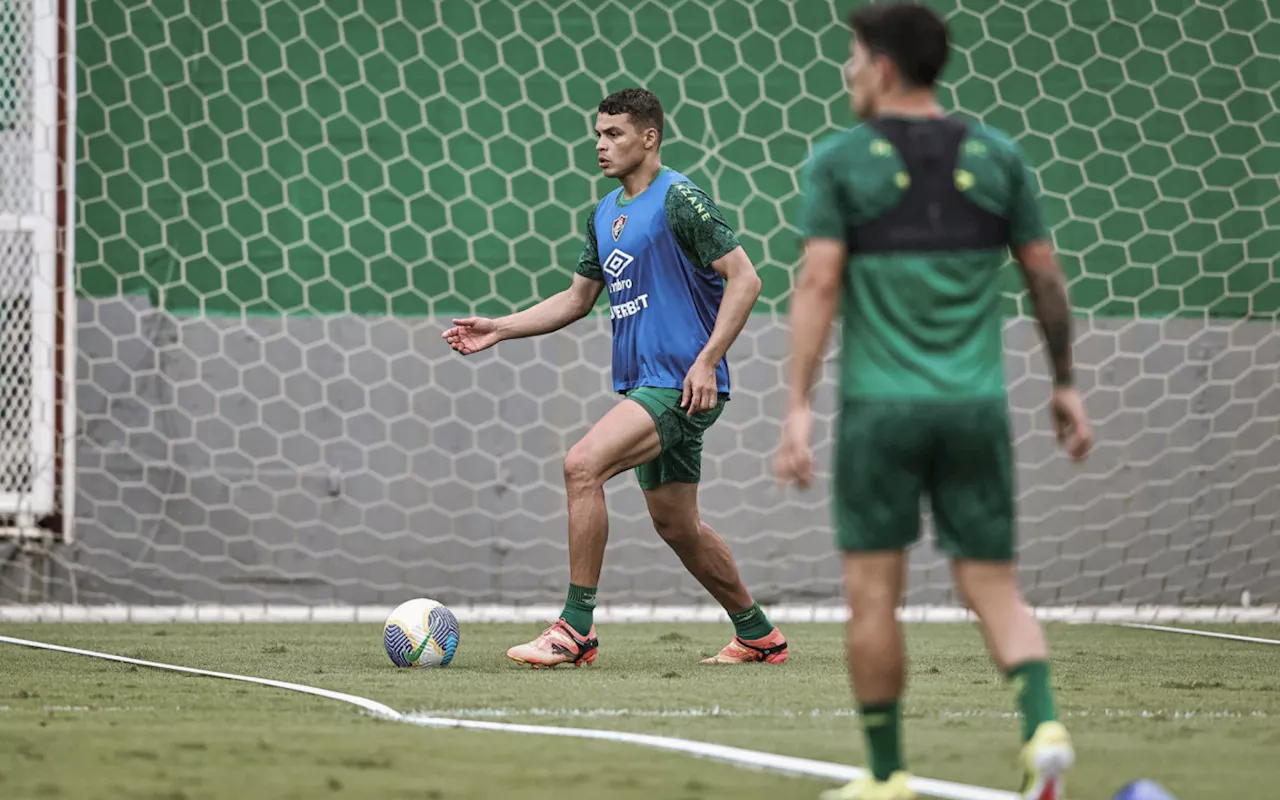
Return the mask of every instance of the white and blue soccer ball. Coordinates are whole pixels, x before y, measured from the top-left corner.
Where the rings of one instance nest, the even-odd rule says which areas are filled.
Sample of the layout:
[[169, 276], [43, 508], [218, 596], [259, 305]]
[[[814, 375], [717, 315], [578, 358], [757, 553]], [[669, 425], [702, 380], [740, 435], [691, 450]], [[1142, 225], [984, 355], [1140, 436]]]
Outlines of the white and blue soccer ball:
[[459, 627], [456, 617], [446, 606], [427, 598], [417, 598], [404, 602], [391, 612], [384, 625], [384, 647], [392, 662], [399, 667], [445, 667], [453, 660], [459, 641]]
[[1177, 800], [1170, 793], [1157, 783], [1146, 779], [1135, 781], [1125, 786], [1111, 800]]

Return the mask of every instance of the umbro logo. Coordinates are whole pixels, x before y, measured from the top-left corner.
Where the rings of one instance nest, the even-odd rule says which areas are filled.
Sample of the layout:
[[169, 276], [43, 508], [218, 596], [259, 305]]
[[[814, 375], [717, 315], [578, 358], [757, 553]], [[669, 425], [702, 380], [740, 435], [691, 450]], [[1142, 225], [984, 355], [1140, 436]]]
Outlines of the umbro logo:
[[625, 252], [615, 248], [607, 257], [602, 264], [603, 271], [612, 278], [616, 278], [635, 260], [633, 256]]

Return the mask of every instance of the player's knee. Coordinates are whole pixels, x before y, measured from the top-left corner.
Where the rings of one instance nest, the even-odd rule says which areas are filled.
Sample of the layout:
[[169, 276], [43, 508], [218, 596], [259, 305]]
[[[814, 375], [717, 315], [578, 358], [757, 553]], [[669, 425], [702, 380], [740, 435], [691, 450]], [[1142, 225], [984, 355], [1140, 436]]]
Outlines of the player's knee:
[[1012, 565], [1002, 563], [966, 562], [959, 562], [952, 567], [957, 593], [968, 608], [980, 616], [993, 606], [1006, 606], [1023, 602], [1022, 594]]
[[691, 545], [697, 540], [699, 533], [699, 526], [696, 519], [687, 520], [672, 518], [654, 518], [653, 523], [656, 532], [668, 545], [677, 550]]
[[849, 586], [846, 591], [847, 600], [855, 619], [861, 618], [866, 619], [896, 614], [899, 598], [895, 588], [886, 581], [865, 581]]
[[600, 479], [597, 459], [593, 458], [588, 448], [579, 444], [571, 448], [566, 456], [564, 463], [564, 474], [566, 489], [571, 491], [577, 489], [590, 489], [604, 482]]

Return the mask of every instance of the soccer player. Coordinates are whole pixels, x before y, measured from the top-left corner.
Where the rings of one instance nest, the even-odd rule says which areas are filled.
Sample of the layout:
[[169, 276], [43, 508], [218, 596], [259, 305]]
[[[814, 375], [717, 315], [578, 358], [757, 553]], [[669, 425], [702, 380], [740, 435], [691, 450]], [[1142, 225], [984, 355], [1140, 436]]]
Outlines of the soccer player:
[[808, 165], [800, 217], [804, 262], [791, 303], [792, 351], [788, 408], [775, 467], [779, 479], [809, 486], [813, 473], [810, 396], [838, 302], [843, 302], [840, 397], [833, 470], [833, 518], [849, 609], [848, 660], [869, 754], [870, 775], [823, 796], [832, 800], [903, 800], [914, 797], [902, 753], [900, 700], [904, 687], [904, 646], [895, 611], [903, 593], [907, 548], [919, 539], [921, 495], [930, 499], [938, 549], [949, 557], [959, 594], [980, 620], [989, 650], [1015, 688], [1023, 722], [1023, 795], [1030, 800], [1063, 800], [1062, 775], [1075, 759], [1066, 729], [1057, 722], [1045, 639], [1016, 581], [1014, 467], [1002, 363], [1002, 324], [998, 275], [1010, 250], [1019, 264], [1047, 348], [1053, 380], [1050, 409], [1058, 438], [1072, 459], [1084, 459], [1093, 437], [1080, 395], [1073, 384], [1071, 316], [1065, 281], [1038, 206], [1036, 182], [1017, 147], [1004, 133], [943, 114], [932, 89], [948, 58], [949, 40], [946, 23], [922, 3], [869, 4], [852, 14], [851, 60], [845, 67], [854, 113], [865, 122], [817, 147]]
[[598, 642], [592, 619], [609, 526], [603, 485], [616, 474], [634, 467], [655, 529], [695, 577], [728, 612], [736, 636], [719, 653], [701, 663], [782, 663], [788, 656], [786, 640], [749, 595], [726, 543], [700, 517], [697, 504], [703, 435], [722, 413], [731, 389], [726, 353], [744, 326], [762, 285], [753, 265], [712, 200], [690, 180], [660, 163], [665, 114], [656, 95], [635, 87], [614, 92], [598, 105], [594, 134], [600, 169], [622, 184], [599, 202], [588, 217], [585, 244], [570, 287], [530, 308], [500, 319], [460, 318], [443, 335], [454, 350], [467, 356], [506, 340], [554, 332], [589, 313], [603, 288], [608, 290], [613, 338], [612, 388], [625, 398], [604, 415], [568, 453], [563, 467], [568, 506], [570, 582], [561, 618], [533, 641], [510, 648], [508, 658], [538, 668], [562, 664], [589, 665], [596, 659]]

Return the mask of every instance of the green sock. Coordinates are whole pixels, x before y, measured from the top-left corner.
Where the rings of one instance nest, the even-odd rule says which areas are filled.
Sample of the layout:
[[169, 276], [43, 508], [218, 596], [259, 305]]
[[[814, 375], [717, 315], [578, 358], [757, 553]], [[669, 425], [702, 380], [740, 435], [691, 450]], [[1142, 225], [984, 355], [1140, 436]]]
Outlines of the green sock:
[[1029, 741], [1040, 723], [1055, 721], [1057, 718], [1050, 678], [1050, 667], [1048, 661], [1027, 661], [1008, 670], [1007, 677], [1014, 684], [1019, 708], [1023, 716], [1023, 742]]
[[760, 639], [769, 635], [774, 627], [758, 604], [754, 602], [751, 607], [739, 612], [729, 614], [730, 619], [734, 626], [736, 635], [740, 638], [748, 641]]
[[866, 741], [871, 770], [876, 780], [881, 781], [888, 780], [893, 773], [903, 769], [900, 701], [895, 700], [890, 702], [860, 705], [860, 713]]
[[583, 636], [588, 635], [593, 623], [593, 615], [596, 605], [596, 598], [597, 588], [580, 586], [570, 583], [566, 601], [561, 617], [576, 631]]

